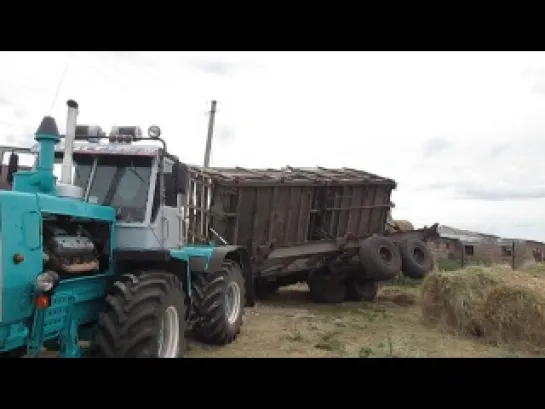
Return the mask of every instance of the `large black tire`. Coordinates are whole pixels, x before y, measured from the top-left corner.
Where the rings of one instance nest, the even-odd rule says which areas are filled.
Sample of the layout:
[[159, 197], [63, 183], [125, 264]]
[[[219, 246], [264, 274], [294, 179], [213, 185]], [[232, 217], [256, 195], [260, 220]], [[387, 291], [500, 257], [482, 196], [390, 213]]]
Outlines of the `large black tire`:
[[405, 276], [415, 279], [423, 279], [427, 274], [433, 270], [434, 264], [434, 258], [432, 253], [428, 246], [422, 241], [418, 239], [413, 239], [409, 238], [404, 240], [399, 243], [399, 249], [402, 260], [402, 271]]
[[[162, 271], [138, 271], [133, 274], [124, 274], [114, 284], [113, 290], [106, 298], [106, 309], [99, 317], [96, 337], [93, 344], [93, 355], [98, 357], [115, 358], [160, 358], [159, 337], [163, 328], [163, 317], [173, 317], [170, 334], [178, 339], [178, 348], [172, 350], [170, 355], [164, 357], [181, 357], [185, 353], [186, 347], [185, 337], [186, 315], [185, 294], [180, 281], [175, 275]], [[177, 314], [168, 314], [166, 310], [170, 312], [175, 310]], [[169, 330], [165, 331], [169, 335]]]
[[345, 300], [346, 292], [346, 286], [343, 280], [339, 277], [331, 273], [327, 267], [323, 267], [310, 273], [307, 282], [309, 289], [311, 299], [317, 303], [332, 304], [341, 303]]
[[365, 280], [358, 278], [352, 278], [347, 281], [346, 301], [371, 301], [375, 300], [378, 292], [379, 286], [377, 281], [373, 281]]
[[365, 279], [376, 281], [386, 281], [394, 278], [401, 271], [402, 263], [400, 253], [396, 245], [389, 239], [383, 236], [373, 236], [364, 240], [359, 250], [359, 259], [364, 268], [365, 274]]
[[27, 350], [26, 347], [19, 347], [15, 349], [10, 351], [0, 352], [0, 359], [23, 358], [22, 357], [26, 355]]
[[[193, 297], [197, 318], [193, 330], [197, 339], [208, 344], [223, 345], [233, 342], [240, 332], [246, 301], [245, 280], [240, 264], [226, 258], [218, 271], [205, 274], [198, 274], [193, 277], [192, 284]], [[230, 292], [234, 294], [238, 289], [238, 300], [234, 300], [238, 306], [235, 314], [230, 317], [230, 312], [234, 311], [228, 307], [226, 295]]]

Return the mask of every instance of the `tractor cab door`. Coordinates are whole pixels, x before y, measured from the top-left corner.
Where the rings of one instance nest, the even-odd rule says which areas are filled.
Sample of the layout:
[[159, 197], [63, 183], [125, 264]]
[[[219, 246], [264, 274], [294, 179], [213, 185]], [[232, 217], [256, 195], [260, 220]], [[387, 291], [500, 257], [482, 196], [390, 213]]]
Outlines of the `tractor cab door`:
[[13, 182], [13, 176], [17, 171], [24, 170], [31, 170], [35, 161], [35, 155], [32, 153], [30, 148], [15, 147], [7, 146], [0, 146], [0, 156], [2, 160], [2, 165], [0, 175], [0, 190], [11, 190]]
[[158, 172], [155, 187], [152, 211], [152, 222], [159, 228], [161, 237], [165, 247], [173, 248], [182, 245], [185, 239], [184, 216], [184, 201], [187, 183], [186, 166], [173, 157], [165, 156], [162, 160], [161, 166], [162, 172]]
[[162, 230], [164, 235], [164, 239], [168, 247], [176, 247], [183, 243], [183, 233], [182, 216], [179, 204], [179, 198], [177, 186], [177, 163], [171, 158], [164, 156], [162, 166], [164, 197], [164, 203], [162, 212], [164, 225]]

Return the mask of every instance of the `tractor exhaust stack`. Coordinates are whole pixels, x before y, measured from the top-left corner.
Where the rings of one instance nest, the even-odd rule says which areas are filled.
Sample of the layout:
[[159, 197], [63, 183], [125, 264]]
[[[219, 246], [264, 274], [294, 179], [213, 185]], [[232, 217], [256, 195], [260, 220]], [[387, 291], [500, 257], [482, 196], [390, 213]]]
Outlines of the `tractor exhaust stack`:
[[61, 171], [61, 177], [59, 182], [65, 185], [72, 185], [73, 154], [78, 112], [78, 105], [76, 101], [72, 100], [68, 100], [67, 103], [68, 108], [67, 117], [66, 132], [64, 144], [64, 153]]
[[73, 153], [74, 149], [78, 110], [78, 105], [76, 101], [72, 100], [67, 100], [67, 107], [68, 105], [66, 132], [64, 144], [64, 152], [61, 170], [61, 177], [56, 186], [56, 194], [61, 197], [71, 198], [80, 200], [84, 198], [84, 189], [81, 187], [73, 185], [72, 175], [73, 165]]

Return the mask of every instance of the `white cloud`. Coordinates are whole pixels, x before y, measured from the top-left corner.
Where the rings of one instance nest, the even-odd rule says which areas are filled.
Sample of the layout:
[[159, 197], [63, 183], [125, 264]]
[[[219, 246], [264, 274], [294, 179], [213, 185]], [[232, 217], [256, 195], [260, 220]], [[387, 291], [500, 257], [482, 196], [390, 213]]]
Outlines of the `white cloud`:
[[[126, 53], [4, 53], [0, 54], [0, 74], [4, 80], [0, 86], [0, 142], [29, 141], [42, 116], [50, 113], [58, 118], [60, 129], [64, 129], [65, 101], [71, 97], [79, 101], [81, 109], [80, 121], [107, 127], [118, 124], [160, 125], [171, 150], [187, 162], [202, 162], [210, 99], [219, 100], [212, 164], [262, 167], [293, 166], [343, 166], [363, 169], [396, 179], [400, 184], [393, 197], [397, 206], [394, 216], [410, 219], [419, 225], [438, 222], [463, 228], [482, 229], [500, 234], [545, 240], [545, 215], [543, 208], [545, 193], [545, 163], [540, 159], [545, 147], [545, 53], [370, 53], [306, 53], [286, 52], [178, 53], [156, 52]], [[55, 103], [51, 109], [61, 74], [67, 70]]]

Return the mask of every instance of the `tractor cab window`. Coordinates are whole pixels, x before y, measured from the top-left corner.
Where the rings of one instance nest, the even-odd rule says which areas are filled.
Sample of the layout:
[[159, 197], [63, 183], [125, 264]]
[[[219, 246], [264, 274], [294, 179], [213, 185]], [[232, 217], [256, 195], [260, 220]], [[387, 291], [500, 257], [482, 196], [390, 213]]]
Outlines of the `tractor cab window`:
[[177, 201], [176, 180], [174, 172], [174, 163], [170, 158], [165, 158], [163, 161], [164, 189], [165, 187], [165, 205], [171, 207], [177, 207]]
[[152, 164], [152, 158], [148, 157], [124, 156], [112, 156], [104, 155], [98, 157], [97, 167], [89, 191], [88, 202], [116, 207], [118, 214], [118, 220], [126, 222], [143, 222], [145, 219]]
[[[73, 154], [72, 178], [73, 184], [82, 188], [85, 189], [88, 183], [92, 168], [94, 160], [94, 156], [86, 154]], [[53, 171], [55, 177], [60, 181], [62, 164], [63, 155], [62, 153], [55, 153], [55, 161]]]

